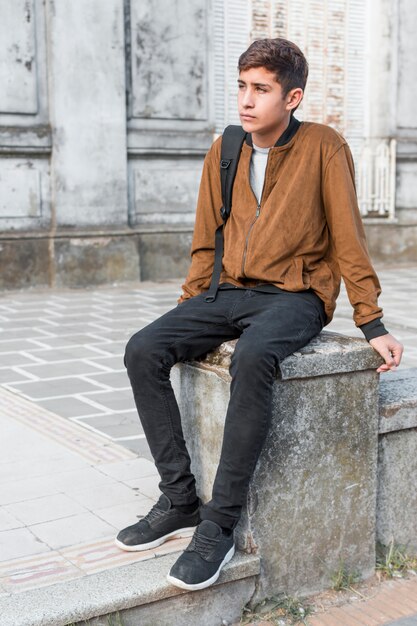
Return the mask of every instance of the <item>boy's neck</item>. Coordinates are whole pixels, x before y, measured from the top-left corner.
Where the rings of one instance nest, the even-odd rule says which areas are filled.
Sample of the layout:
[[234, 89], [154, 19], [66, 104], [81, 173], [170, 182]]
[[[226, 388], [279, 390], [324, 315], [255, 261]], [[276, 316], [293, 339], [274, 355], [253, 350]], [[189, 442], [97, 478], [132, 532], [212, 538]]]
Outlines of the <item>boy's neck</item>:
[[269, 148], [274, 146], [288, 127], [291, 120], [291, 114], [289, 114], [287, 118], [273, 131], [265, 135], [257, 133], [252, 133], [252, 143], [261, 148]]

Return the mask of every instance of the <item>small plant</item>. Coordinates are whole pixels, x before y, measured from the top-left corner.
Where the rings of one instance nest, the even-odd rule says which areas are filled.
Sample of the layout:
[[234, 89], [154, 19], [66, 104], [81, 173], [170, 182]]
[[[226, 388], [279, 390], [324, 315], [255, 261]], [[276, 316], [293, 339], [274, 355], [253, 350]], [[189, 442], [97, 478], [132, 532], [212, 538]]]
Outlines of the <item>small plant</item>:
[[381, 578], [386, 578], [403, 577], [404, 573], [409, 572], [417, 573], [417, 556], [410, 556], [407, 552], [406, 546], [395, 544], [393, 538], [387, 547], [381, 543], [377, 543], [376, 550], [376, 568], [377, 572]]
[[118, 611], [116, 614], [108, 616], [108, 626], [124, 626], [124, 621], [122, 617]]
[[260, 619], [267, 620], [278, 626], [289, 624], [303, 624], [307, 626], [305, 620], [313, 611], [309, 606], [304, 606], [299, 599], [285, 595], [281, 596], [273, 596], [264, 600], [259, 603], [252, 609], [245, 607], [243, 613], [240, 624], [243, 625], [248, 624], [256, 619]]
[[353, 590], [352, 585], [359, 583], [361, 580], [361, 575], [355, 570], [351, 572], [341, 560], [339, 569], [331, 577], [332, 583], [332, 589], [336, 591], [347, 590]]

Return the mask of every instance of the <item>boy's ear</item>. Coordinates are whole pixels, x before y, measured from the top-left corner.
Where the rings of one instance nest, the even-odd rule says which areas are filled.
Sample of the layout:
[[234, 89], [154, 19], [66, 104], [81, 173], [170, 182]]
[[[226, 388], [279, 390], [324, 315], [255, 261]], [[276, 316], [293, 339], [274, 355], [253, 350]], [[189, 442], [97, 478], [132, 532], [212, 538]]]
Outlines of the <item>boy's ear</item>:
[[286, 98], [287, 104], [291, 104], [291, 102], [294, 106], [290, 108], [294, 108], [300, 104], [304, 96], [304, 91], [300, 88], [295, 88], [288, 93]]

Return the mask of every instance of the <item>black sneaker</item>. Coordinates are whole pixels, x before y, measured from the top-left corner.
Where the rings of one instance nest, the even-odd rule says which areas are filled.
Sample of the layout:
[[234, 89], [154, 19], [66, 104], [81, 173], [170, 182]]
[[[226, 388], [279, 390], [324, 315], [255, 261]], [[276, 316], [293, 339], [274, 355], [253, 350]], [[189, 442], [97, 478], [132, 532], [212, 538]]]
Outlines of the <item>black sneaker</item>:
[[174, 508], [171, 501], [166, 495], [162, 494], [157, 502], [152, 508], [148, 514], [135, 524], [127, 527], [119, 532], [115, 540], [115, 544], [120, 548], [127, 551], [141, 551], [157, 547], [169, 539], [174, 537], [185, 536], [184, 533], [192, 531], [200, 523], [199, 510], [200, 501], [194, 512], [187, 514], [180, 511]]
[[221, 570], [226, 563], [231, 560], [235, 552], [233, 532], [228, 536], [219, 525], [210, 520], [203, 520], [196, 529], [190, 544], [173, 565], [167, 577], [168, 582], [183, 589], [192, 590], [200, 590], [213, 584], [218, 578]]

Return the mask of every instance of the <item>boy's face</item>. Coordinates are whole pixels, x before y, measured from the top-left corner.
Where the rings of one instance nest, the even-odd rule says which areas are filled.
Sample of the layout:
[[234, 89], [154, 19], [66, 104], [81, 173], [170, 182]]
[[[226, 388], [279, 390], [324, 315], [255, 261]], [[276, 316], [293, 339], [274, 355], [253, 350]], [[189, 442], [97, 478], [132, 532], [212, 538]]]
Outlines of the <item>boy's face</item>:
[[275, 74], [262, 67], [240, 71], [238, 81], [238, 108], [242, 126], [246, 132], [250, 132], [254, 143], [261, 147], [272, 147], [288, 125], [291, 111], [301, 101], [304, 91], [300, 88], [292, 89], [283, 100], [281, 86], [276, 79]]

